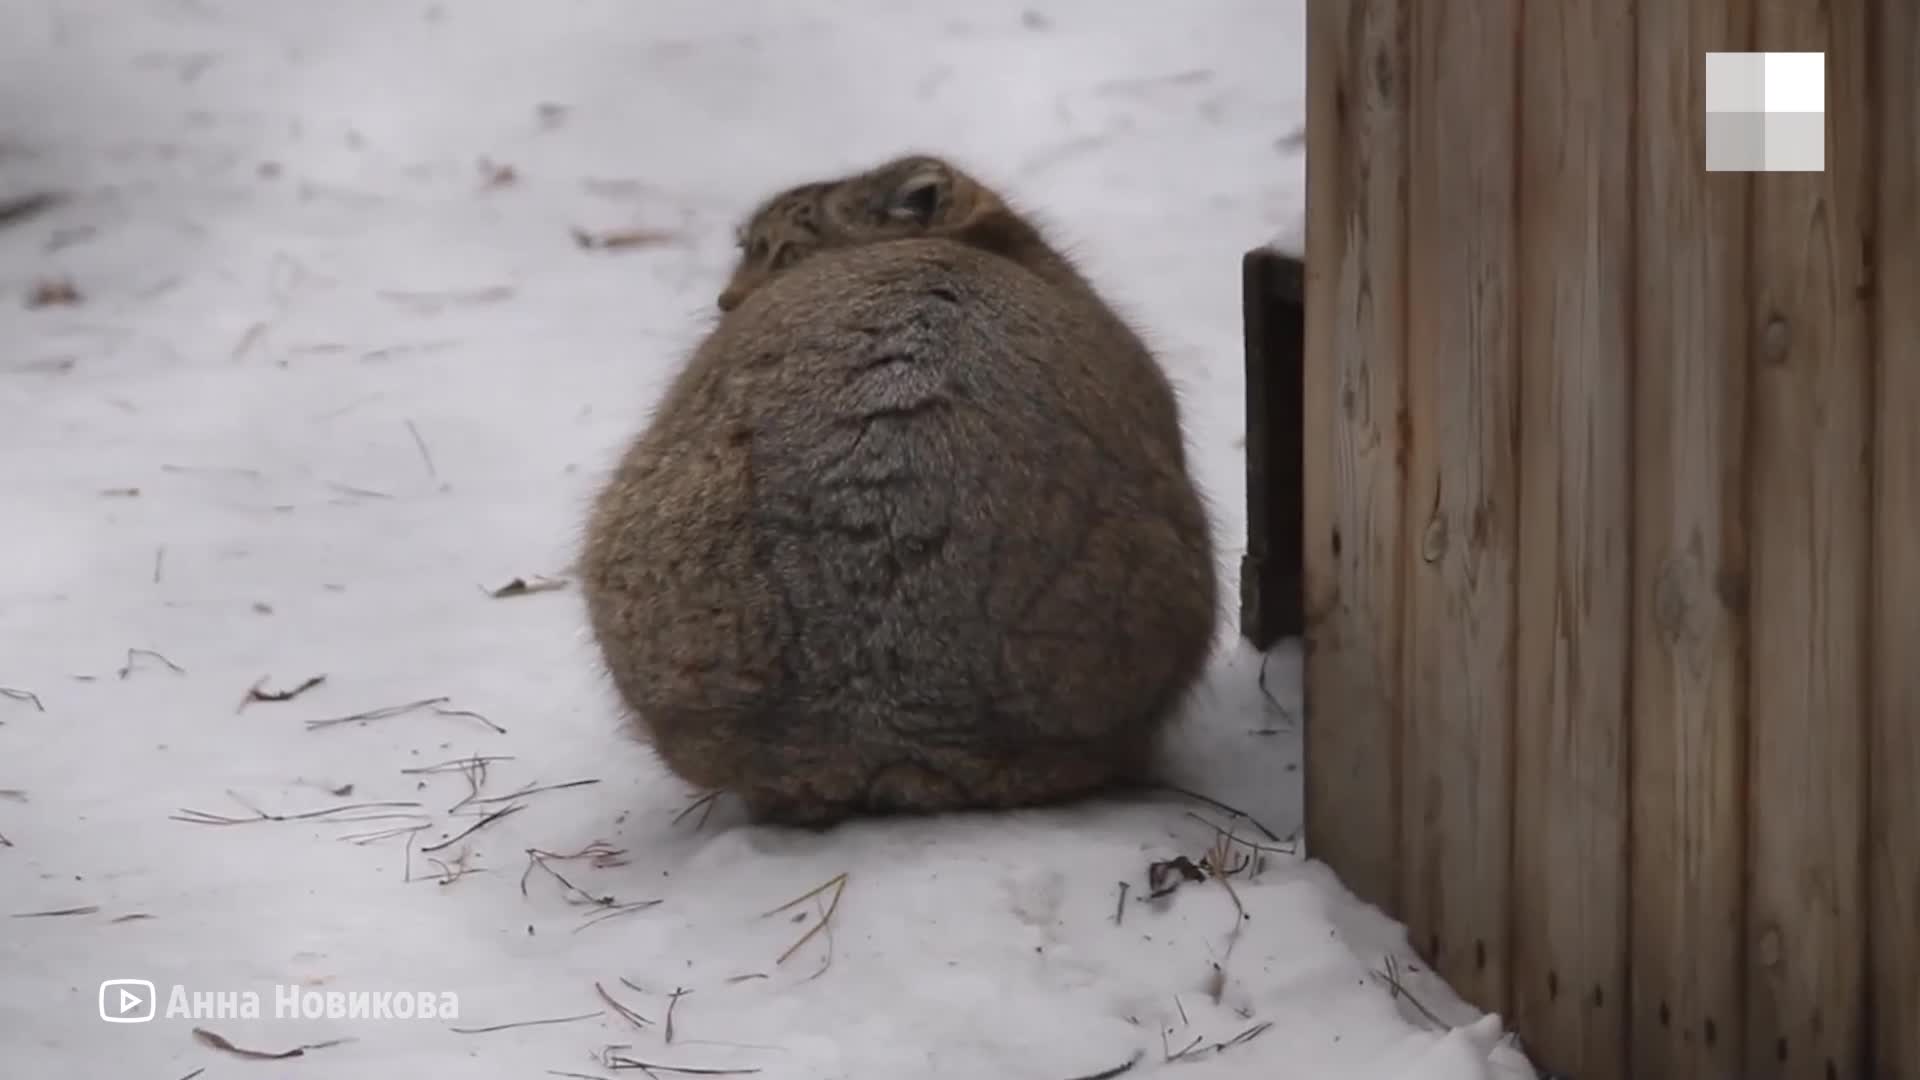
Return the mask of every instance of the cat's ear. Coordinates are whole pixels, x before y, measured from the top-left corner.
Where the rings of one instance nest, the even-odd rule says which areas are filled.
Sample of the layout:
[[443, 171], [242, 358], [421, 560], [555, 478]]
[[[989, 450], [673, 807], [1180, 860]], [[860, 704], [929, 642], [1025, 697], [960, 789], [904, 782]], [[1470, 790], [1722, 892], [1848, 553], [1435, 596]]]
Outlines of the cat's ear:
[[935, 164], [925, 164], [907, 173], [890, 189], [883, 206], [884, 214], [890, 222], [915, 226], [930, 225], [941, 217], [948, 207], [952, 197], [953, 179], [949, 171]]

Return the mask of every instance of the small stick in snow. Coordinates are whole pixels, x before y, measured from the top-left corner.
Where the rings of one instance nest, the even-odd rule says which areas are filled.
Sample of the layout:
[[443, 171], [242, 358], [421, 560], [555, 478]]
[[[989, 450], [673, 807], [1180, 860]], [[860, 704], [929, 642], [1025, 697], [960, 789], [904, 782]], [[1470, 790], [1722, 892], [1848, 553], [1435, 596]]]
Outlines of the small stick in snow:
[[416, 446], [431, 479], [438, 479], [437, 469], [427, 444], [412, 419], [407, 419], [404, 423]]
[[460, 854], [451, 864], [439, 859], [429, 858], [428, 861], [439, 868], [441, 876], [437, 883], [443, 887], [450, 886], [470, 873], [480, 871], [471, 865], [472, 849], [464, 846]]
[[80, 916], [98, 913], [100, 909], [97, 905], [88, 905], [63, 909], [47, 910], [12, 914], [12, 918], [34, 918]]
[[450, 1031], [461, 1034], [480, 1034], [525, 1027], [568, 1023], [605, 1016], [604, 1009], [591, 1013], [564, 1017], [507, 1023], [476, 1028], [449, 1027]]
[[272, 703], [290, 701], [325, 683], [328, 675], [320, 674], [306, 679], [290, 689], [280, 690], [267, 690], [263, 689], [268, 677], [264, 676], [249, 688], [236, 709], [236, 713], [241, 712], [250, 704], [255, 702]]
[[1118, 897], [1114, 919], [1116, 926], [1121, 925], [1124, 917], [1125, 903], [1130, 887], [1130, 882], [1123, 881], [1119, 882]]
[[512, 756], [503, 755], [489, 756], [476, 755], [468, 758], [453, 759], [428, 766], [400, 769], [401, 775], [422, 775], [447, 772], [463, 772], [470, 767], [483, 766], [493, 762], [515, 760]]
[[213, 1048], [243, 1058], [255, 1060], [281, 1060], [302, 1057], [309, 1051], [333, 1047], [351, 1041], [343, 1038], [312, 1044], [306, 1044], [284, 1051], [274, 1052], [260, 1051], [239, 1047], [224, 1037], [207, 1029], [195, 1027], [192, 1034], [201, 1042]]
[[257, 481], [264, 480], [264, 474], [257, 469], [231, 466], [197, 466], [163, 463], [159, 468], [164, 472], [178, 474], [198, 474], [235, 476]]
[[152, 577], [152, 584], [161, 584], [163, 578], [166, 547], [162, 545], [156, 548]]
[[495, 599], [502, 599], [530, 595], [538, 593], [564, 590], [569, 584], [565, 578], [552, 578], [535, 575], [530, 577], [515, 577], [503, 585], [488, 591], [488, 595]]
[[670, 824], [677, 825], [696, 810], [704, 809], [701, 819], [695, 826], [696, 831], [704, 825], [714, 805], [723, 792], [716, 790], [702, 794], [674, 816]]
[[634, 902], [620, 903], [608, 905], [606, 910], [588, 918], [571, 932], [577, 933], [601, 922], [657, 906], [664, 901], [657, 899], [652, 899]]
[[458, 709], [452, 709], [435, 706], [432, 710], [436, 715], [450, 717], [473, 719], [498, 734], [507, 734], [507, 729], [480, 713], [472, 710]]
[[[594, 987], [599, 997], [604, 1001], [620, 1016], [638, 1029], [653, 1025], [652, 1021], [617, 1000], [606, 990], [602, 984], [596, 981]], [[671, 1022], [669, 1015], [669, 1031]]]
[[478, 797], [486, 782], [488, 771], [487, 765], [476, 757], [461, 770], [461, 774], [468, 784], [470, 792], [448, 810], [449, 814], [456, 813], [470, 802]]
[[118, 671], [118, 678], [125, 681], [136, 669], [136, 660], [142, 656], [158, 661], [177, 675], [186, 675], [186, 670], [161, 653], [149, 649], [129, 648], [126, 653], [126, 661]]
[[435, 852], [447, 848], [491, 824], [523, 809], [524, 805], [517, 804], [498, 810], [483, 817], [473, 825], [451, 838], [421, 849], [423, 854]]
[[612, 895], [596, 896], [575, 885], [547, 863], [549, 859], [561, 861], [583, 858], [591, 859], [590, 864], [596, 869], [624, 865], [624, 861], [618, 857], [625, 853], [599, 840], [571, 855], [562, 855], [537, 849], [526, 849], [529, 861], [521, 879], [520, 889], [524, 897], [528, 895], [527, 884], [528, 878], [536, 867], [544, 871], [562, 885], [570, 903], [595, 905], [606, 908], [616, 907], [618, 902]]
[[1204, 1036], [1195, 1036], [1192, 1041], [1177, 1051], [1171, 1051], [1166, 1040], [1166, 1034], [1164, 1031], [1161, 1036], [1163, 1044], [1163, 1053], [1168, 1064], [1184, 1059], [1204, 1043]]
[[1212, 1049], [1217, 1053], [1238, 1045], [1249, 1042], [1263, 1034], [1274, 1025], [1270, 1022], [1261, 1022], [1243, 1031], [1239, 1034], [1224, 1042], [1216, 1044]]
[[15, 224], [63, 203], [66, 197], [55, 191], [37, 191], [0, 201], [0, 226]]
[[1215, 830], [1217, 834], [1229, 836], [1230, 842], [1255, 852], [1260, 852], [1293, 855], [1297, 854], [1297, 846], [1292, 839], [1282, 839], [1278, 846], [1266, 845], [1231, 835], [1229, 830], [1202, 816], [1188, 810], [1185, 815]]
[[577, 246], [584, 250], [612, 250], [642, 248], [668, 245], [680, 243], [684, 239], [679, 234], [665, 230], [642, 228], [617, 229], [596, 233], [576, 227], [571, 232]]
[[350, 836], [340, 836], [339, 840], [343, 840], [356, 847], [363, 847], [401, 836], [408, 836], [414, 832], [423, 832], [435, 824], [429, 821], [421, 824], [397, 824], [392, 828], [381, 828], [375, 832], [356, 832]]
[[43, 702], [34, 692], [22, 689], [6, 687], [0, 687], [0, 696], [11, 700], [24, 702], [32, 705], [35, 710], [42, 713], [46, 712]]
[[345, 495], [361, 498], [370, 498], [384, 500], [391, 500], [396, 497], [389, 493], [372, 489], [339, 483], [332, 483], [328, 486]]
[[244, 359], [269, 328], [265, 322], [254, 322], [241, 336], [231, 351], [230, 358], [233, 362], [238, 362]]
[[195, 1080], [206, 1071], [204, 1067], [195, 1070], [180, 1078], [180, 1080]]
[[1136, 1051], [1133, 1056], [1120, 1065], [1095, 1073], [1073, 1078], [1073, 1080], [1111, 1080], [1132, 1070], [1144, 1056], [1142, 1052]]
[[1225, 888], [1233, 902], [1236, 914], [1233, 926], [1229, 934], [1226, 953], [1215, 967], [1210, 980], [1210, 993], [1215, 1005], [1220, 1003], [1224, 993], [1226, 981], [1226, 966], [1240, 937], [1243, 926], [1248, 916], [1238, 895], [1230, 880], [1231, 874], [1244, 870], [1251, 860], [1250, 855], [1237, 866], [1232, 864], [1232, 834], [1223, 832], [1216, 839], [1215, 843], [1203, 858], [1202, 865]]
[[616, 1052], [625, 1047], [609, 1047], [603, 1052], [602, 1067], [611, 1070], [636, 1069], [654, 1078], [661, 1073], [706, 1076], [738, 1076], [756, 1074], [762, 1070], [755, 1068], [726, 1069], [672, 1066], [630, 1058]]
[[1245, 819], [1269, 839], [1277, 843], [1283, 842], [1283, 838], [1250, 814], [1226, 803], [1189, 789], [1175, 785], [1161, 784], [1160, 788], [1204, 803], [1232, 816]]
[[693, 991], [683, 988], [676, 988], [676, 990], [671, 994], [665, 1020], [664, 1041], [669, 1044], [673, 1043], [675, 1034], [674, 1021], [675, 1009], [679, 1000]]
[[569, 1080], [605, 1080], [605, 1078], [591, 1074], [554, 1070], [546, 1070], [546, 1075], [565, 1078]]
[[110, 921], [115, 924], [154, 919], [157, 917], [149, 913], [137, 912], [116, 917]]
[[1208, 1053], [1218, 1054], [1239, 1045], [1249, 1042], [1263, 1034], [1272, 1027], [1272, 1022], [1261, 1022], [1241, 1032], [1232, 1038], [1222, 1042], [1216, 1042], [1209, 1046], [1202, 1046], [1204, 1040], [1198, 1037], [1179, 1051], [1170, 1054], [1166, 1060], [1170, 1062], [1200, 1060], [1200, 1055]]
[[4, 847], [11, 848], [15, 846], [13, 842], [8, 839], [4, 834], [0, 834], [0, 847]]
[[1292, 712], [1280, 702], [1267, 686], [1267, 664], [1271, 658], [1271, 654], [1265, 654], [1262, 658], [1256, 682], [1259, 690], [1270, 704], [1279, 711], [1286, 724], [1290, 727], [1295, 726], [1295, 721]]
[[1450, 1027], [1407, 989], [1399, 974], [1399, 965], [1396, 958], [1390, 955], [1384, 961], [1384, 971], [1376, 971], [1370, 972], [1385, 981], [1389, 988], [1391, 998], [1404, 998], [1426, 1019], [1440, 1029], [1444, 1030]]
[[[821, 885], [794, 899], [774, 909], [763, 914], [763, 918], [788, 910], [831, 889], [835, 891], [823, 916], [776, 960], [776, 966], [784, 962], [830, 924], [847, 884], [849, 872], [842, 872]], [[831, 962], [830, 951], [827, 962]]]
[[466, 804], [480, 805], [508, 801], [529, 795], [597, 784], [602, 782], [598, 779], [582, 779], [541, 786], [530, 785], [509, 794], [479, 798], [472, 798], [465, 800]]
[[362, 723], [388, 718], [447, 703], [449, 698], [442, 696], [418, 700], [400, 705], [384, 707], [339, 717], [306, 721], [307, 730], [317, 730], [350, 723]]
[[[294, 814], [269, 814], [251, 805], [229, 789], [228, 796], [253, 813], [254, 817], [235, 817], [182, 808], [178, 813], [168, 816], [171, 820], [210, 825], [239, 825], [265, 821], [278, 822], [324, 819], [336, 822], [356, 822], [418, 817], [418, 814], [362, 814], [361, 811], [420, 807], [421, 803], [408, 801], [367, 802], [341, 805]], [[333, 815], [352, 813], [357, 816], [340, 818]]]

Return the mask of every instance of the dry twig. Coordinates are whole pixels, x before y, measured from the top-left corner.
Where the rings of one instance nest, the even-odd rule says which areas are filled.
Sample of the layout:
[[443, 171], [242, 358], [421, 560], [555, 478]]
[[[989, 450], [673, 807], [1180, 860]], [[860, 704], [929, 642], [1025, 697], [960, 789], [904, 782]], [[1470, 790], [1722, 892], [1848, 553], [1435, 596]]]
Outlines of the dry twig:
[[641, 228], [617, 229], [595, 233], [581, 228], [573, 228], [572, 235], [577, 246], [584, 250], [614, 250], [653, 247], [679, 243], [684, 239], [679, 234], [664, 230]]
[[423, 854], [443, 850], [491, 824], [523, 809], [525, 805], [512, 805], [485, 815], [473, 825], [452, 837], [430, 846], [420, 849]]
[[14, 224], [59, 205], [65, 201], [65, 196], [56, 191], [35, 191], [0, 201], [0, 226]]
[[1295, 855], [1298, 853], [1297, 844], [1291, 839], [1283, 839], [1276, 845], [1268, 845], [1231, 835], [1230, 830], [1199, 814], [1186, 810], [1185, 816], [1206, 825], [1220, 835], [1227, 835], [1231, 843], [1255, 852]]
[[597, 779], [583, 779], [547, 785], [529, 785], [509, 794], [479, 798], [470, 798], [464, 801], [462, 805], [482, 805], [513, 800], [529, 795], [593, 785], [602, 782]]
[[516, 577], [503, 585], [488, 591], [488, 595], [496, 599], [510, 598], [566, 589], [569, 583], [566, 578], [552, 578], [535, 575], [530, 577]]
[[281, 1060], [302, 1057], [309, 1051], [332, 1047], [351, 1041], [343, 1038], [312, 1044], [306, 1044], [284, 1051], [274, 1052], [260, 1051], [239, 1047], [224, 1037], [207, 1029], [197, 1027], [193, 1029], [194, 1036], [201, 1042], [211, 1047], [243, 1058], [255, 1060]]
[[610, 1046], [603, 1051], [601, 1063], [603, 1068], [611, 1070], [636, 1069], [652, 1077], [662, 1073], [682, 1075], [717, 1076], [736, 1076], [756, 1074], [762, 1070], [755, 1068], [745, 1068], [731, 1069], [672, 1066], [631, 1058], [616, 1051], [627, 1049], [623, 1046]]
[[1447, 1024], [1408, 990], [1400, 976], [1398, 959], [1389, 954], [1384, 961], [1384, 970], [1375, 970], [1370, 973], [1383, 980], [1389, 988], [1391, 997], [1395, 999], [1403, 998], [1410, 1004], [1427, 1020], [1440, 1029], [1448, 1029]]
[[186, 670], [161, 653], [149, 649], [128, 648], [124, 665], [118, 671], [118, 677], [122, 680], [127, 679], [136, 669], [136, 660], [141, 657], [149, 658], [157, 661], [176, 674], [182, 675], [186, 674]]
[[98, 913], [100, 909], [96, 904], [77, 907], [12, 914], [11, 918], [35, 918], [80, 916]]
[[413, 420], [407, 419], [404, 423], [415, 444], [430, 478], [438, 481], [438, 474], [432, 455], [428, 446]]
[[423, 775], [456, 771], [463, 772], [472, 767], [482, 767], [493, 762], [514, 760], [513, 756], [505, 755], [484, 756], [476, 755], [472, 757], [453, 759], [428, 766], [408, 768], [400, 770], [402, 775]]
[[507, 1023], [475, 1028], [450, 1027], [450, 1031], [461, 1034], [480, 1034], [525, 1027], [569, 1023], [604, 1016], [604, 1010], [591, 1013], [564, 1017]]
[[686, 807], [676, 813], [670, 824], [677, 825], [696, 810], [704, 810], [700, 820], [695, 826], [696, 831], [705, 824], [712, 811], [713, 807], [722, 794], [719, 790], [704, 793], [696, 798]]
[[[620, 1016], [638, 1029], [653, 1025], [652, 1021], [617, 1000], [606, 990], [602, 984], [596, 981], [594, 985], [597, 994]], [[669, 1030], [671, 1030], [671, 1017], [669, 1013]]]
[[249, 688], [236, 709], [236, 713], [241, 712], [250, 704], [255, 702], [272, 703], [290, 701], [311, 690], [325, 683], [327, 676], [325, 673], [308, 678], [291, 688], [283, 690], [267, 690], [263, 689], [268, 677], [264, 676]]
[[577, 933], [599, 923], [632, 913], [649, 909], [663, 903], [658, 898], [640, 901], [611, 904], [603, 911], [588, 918], [574, 928], [573, 933]]
[[[821, 885], [782, 905], [763, 914], [763, 918], [788, 910], [833, 888], [833, 895], [823, 916], [776, 960], [776, 966], [784, 962], [830, 924], [845, 889], [849, 876], [849, 872], [842, 872]], [[827, 962], [831, 962], [830, 951]]]
[[1232, 816], [1246, 820], [1270, 840], [1278, 844], [1285, 839], [1248, 813], [1211, 797], [1177, 785], [1161, 784], [1162, 789], [1194, 799]]
[[307, 730], [317, 730], [350, 723], [364, 723], [393, 717], [447, 703], [449, 698], [442, 696], [418, 700], [400, 705], [389, 706], [338, 717], [306, 721]]
[[674, 1040], [675, 1033], [674, 1022], [675, 1011], [678, 1001], [693, 991], [683, 988], [677, 988], [670, 996], [665, 1020], [664, 1041], [670, 1045]]
[[[228, 796], [253, 813], [254, 817], [234, 817], [183, 808], [177, 814], [169, 815], [170, 819], [191, 823], [211, 825], [238, 825], [265, 821], [276, 822], [287, 822], [322, 819], [333, 823], [371, 821], [418, 817], [418, 814], [363, 814], [362, 811], [404, 808], [419, 808], [421, 803], [408, 801], [388, 801], [355, 803], [292, 814], [270, 814], [251, 805], [229, 789]], [[336, 817], [341, 814], [354, 814], [349, 817]]]
[[31, 704], [35, 710], [42, 713], [46, 712], [44, 704], [37, 694], [28, 690], [6, 687], [0, 687], [0, 697]]

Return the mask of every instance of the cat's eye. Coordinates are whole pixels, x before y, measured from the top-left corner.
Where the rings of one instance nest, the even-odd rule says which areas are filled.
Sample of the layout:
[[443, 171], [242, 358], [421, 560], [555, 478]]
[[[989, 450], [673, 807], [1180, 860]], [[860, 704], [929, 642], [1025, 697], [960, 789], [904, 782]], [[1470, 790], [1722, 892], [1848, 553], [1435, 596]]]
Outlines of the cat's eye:
[[766, 256], [768, 246], [765, 238], [757, 238], [753, 240], [749, 250], [750, 257], [756, 260], [762, 259]]

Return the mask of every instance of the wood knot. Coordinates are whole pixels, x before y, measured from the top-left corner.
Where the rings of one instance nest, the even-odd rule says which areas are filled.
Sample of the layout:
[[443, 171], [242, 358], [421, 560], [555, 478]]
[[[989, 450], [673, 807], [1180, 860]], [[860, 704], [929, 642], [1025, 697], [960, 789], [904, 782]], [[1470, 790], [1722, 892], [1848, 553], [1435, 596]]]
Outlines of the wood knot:
[[1656, 628], [1669, 645], [1677, 644], [1684, 636], [1688, 620], [1690, 606], [1685, 579], [1686, 571], [1681, 560], [1669, 560], [1662, 568], [1653, 585], [1652, 606], [1653, 620]]
[[1444, 514], [1435, 514], [1428, 522], [1423, 532], [1421, 544], [1421, 552], [1423, 560], [1430, 564], [1438, 562], [1447, 549], [1448, 533]]
[[1791, 342], [1789, 327], [1785, 319], [1776, 316], [1769, 320], [1764, 330], [1762, 338], [1764, 355], [1770, 363], [1779, 364], [1785, 362]]

